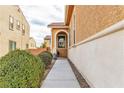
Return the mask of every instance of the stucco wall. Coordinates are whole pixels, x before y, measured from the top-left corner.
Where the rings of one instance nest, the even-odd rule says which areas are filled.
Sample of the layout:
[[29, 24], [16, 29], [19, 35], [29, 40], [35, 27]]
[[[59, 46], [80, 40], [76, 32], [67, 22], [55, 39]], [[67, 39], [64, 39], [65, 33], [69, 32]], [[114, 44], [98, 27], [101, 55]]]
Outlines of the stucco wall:
[[[2, 6], [1, 4], [0, 9], [0, 34], [1, 32], [0, 37], [0, 56], [2, 56], [8, 53], [9, 51], [9, 40], [15, 41], [16, 43], [17, 50], [18, 49], [26, 49], [26, 44], [28, 44], [29, 40], [29, 29], [30, 31], [29, 25], [26, 20], [21, 11], [19, 13], [18, 8], [18, 6], [8, 6], [4, 5]], [[11, 30], [9, 30], [9, 16], [15, 17], [14, 18], [14, 27], [13, 31]], [[19, 20], [21, 24], [21, 29], [19, 30], [16, 29], [16, 20]], [[22, 35], [22, 24], [26, 25], [25, 26], [25, 35]]]
[[83, 44], [78, 45], [75, 47], [70, 48], [68, 51], [69, 51], [68, 55], [69, 59], [73, 62], [78, 69], [88, 82], [89, 83], [91, 87], [124, 87], [124, 28], [123, 30], [117, 31], [115, 32], [100, 38], [94, 40]]
[[[123, 19], [124, 19], [124, 6], [101, 6], [103, 5], [98, 6], [88, 5], [90, 6], [84, 5], [78, 5], [74, 6], [74, 9], [70, 23], [70, 29], [72, 29], [71, 24], [72, 22], [73, 24], [73, 17], [74, 13], [76, 16], [76, 43], [78, 43], [83, 40], [89, 37], [90, 36], [91, 36], [110, 26]], [[73, 45], [73, 31], [69, 32], [71, 33], [71, 45]]]
[[69, 46], [75, 45], [74, 44], [74, 31], [73, 33], [74, 29], [74, 20], [73, 16], [74, 12], [72, 14], [72, 19], [71, 17], [69, 28], [70, 28], [69, 31]]

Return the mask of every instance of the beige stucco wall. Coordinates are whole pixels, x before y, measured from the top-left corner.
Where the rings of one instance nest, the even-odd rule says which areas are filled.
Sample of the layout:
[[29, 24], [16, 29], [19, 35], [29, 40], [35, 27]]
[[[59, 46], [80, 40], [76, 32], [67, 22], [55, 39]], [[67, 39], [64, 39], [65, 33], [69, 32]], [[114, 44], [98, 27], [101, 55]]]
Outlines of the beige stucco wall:
[[[9, 51], [9, 40], [16, 41], [16, 45], [17, 49], [26, 49], [26, 44], [28, 44], [29, 40], [29, 29], [30, 31], [29, 25], [26, 20], [21, 11], [19, 13], [18, 10], [18, 6], [7, 6], [3, 5], [3, 7], [1, 4], [0, 9], [0, 56], [2, 56], [8, 53]], [[25, 26], [25, 35], [22, 35], [22, 30], [17, 30], [16, 27], [16, 20], [19, 20], [21, 24], [21, 28], [22, 28], [22, 24], [26, 25]], [[14, 28], [13, 32], [12, 30], [9, 30], [9, 16], [15, 17], [14, 18]]]
[[[78, 69], [85, 78], [91, 87], [107, 87], [105, 88], [112, 87], [124, 87], [124, 72], [123, 74], [124, 68], [124, 29], [120, 30], [117, 30], [116, 32], [109, 34], [97, 39], [78, 45], [75, 47], [69, 49], [69, 53], [68, 55], [69, 59], [73, 62]], [[123, 26], [122, 24], [121, 26]], [[104, 30], [103, 32], [105, 32]]]
[[[68, 57], [75, 65], [80, 72], [85, 78], [91, 87], [124, 87], [124, 72], [123, 74], [124, 68], [124, 63], [123, 65], [124, 59], [124, 28], [123, 24], [119, 21], [124, 19], [124, 6], [75, 6], [74, 11], [72, 15], [76, 15], [76, 43], [75, 47], [70, 47], [68, 50]], [[119, 27], [123, 30], [116, 30], [117, 31], [107, 35], [103, 35], [102, 37], [98, 37], [94, 39], [91, 40], [89, 38], [92, 38], [100, 35], [99, 33], [103, 34], [115, 29], [115, 28]], [[73, 46], [73, 30], [70, 29], [72, 29], [73, 21], [73, 16], [72, 16], [70, 26], [69, 24], [70, 30], [71, 46]], [[111, 27], [110, 26], [112, 26], [118, 22], [120, 22], [120, 25], [116, 25], [115, 27]], [[87, 41], [86, 43], [87, 39], [89, 39], [88, 43]], [[108, 30], [109, 29], [109, 26], [110, 28], [110, 30]], [[83, 42], [85, 42], [85, 43], [80, 43]], [[107, 30], [103, 30], [106, 29], [107, 29]]]
[[[70, 19], [69, 32], [69, 46], [73, 46], [74, 44], [74, 31], [75, 29], [76, 31], [76, 27], [74, 30], [74, 20], [75, 10], [75, 8], [72, 14], [71, 21]], [[77, 26], [76, 23], [75, 25]]]
[[[90, 36], [91, 36], [110, 26], [123, 19], [124, 19], [124, 6], [97, 6], [89, 5], [91, 6], [83, 5], [76, 5], [78, 6], [74, 6], [74, 10], [72, 15], [75, 14], [76, 16], [76, 43], [78, 43], [83, 40], [89, 37]], [[71, 47], [73, 44], [73, 32], [71, 32]], [[72, 16], [70, 24], [70, 29], [72, 29], [71, 25], [73, 21], [73, 16]]]
[[34, 39], [34, 38], [31, 37], [29, 40], [29, 47], [27, 48], [32, 49], [36, 49], [36, 43]]

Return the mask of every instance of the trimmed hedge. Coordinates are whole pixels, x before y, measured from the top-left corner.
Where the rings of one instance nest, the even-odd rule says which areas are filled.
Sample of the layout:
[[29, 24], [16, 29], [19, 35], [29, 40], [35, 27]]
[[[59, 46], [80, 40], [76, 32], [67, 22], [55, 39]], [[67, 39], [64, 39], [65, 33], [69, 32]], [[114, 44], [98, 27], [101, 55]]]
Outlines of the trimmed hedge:
[[50, 64], [51, 64], [52, 60], [53, 57], [51, 53], [47, 51], [46, 51], [42, 52], [42, 53], [38, 55], [43, 62], [44, 62], [45, 66], [46, 69]]
[[41, 75], [42, 77], [45, 69], [44, 68], [44, 64], [40, 59], [39, 57], [36, 57], [29, 53], [23, 50], [16, 50], [14, 51], [13, 51], [9, 53], [0, 59], [0, 87], [7, 88], [32, 88], [39, 87], [40, 82], [41, 78]]

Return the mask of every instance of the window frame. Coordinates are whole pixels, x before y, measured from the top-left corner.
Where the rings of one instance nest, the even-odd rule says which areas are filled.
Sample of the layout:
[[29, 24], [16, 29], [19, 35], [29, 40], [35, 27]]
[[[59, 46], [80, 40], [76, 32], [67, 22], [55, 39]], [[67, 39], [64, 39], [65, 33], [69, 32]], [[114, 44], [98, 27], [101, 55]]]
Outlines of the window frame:
[[[20, 25], [20, 21], [18, 20], [16, 20], [16, 29], [19, 30], [20, 30], [21, 26]], [[19, 24], [18, 25], [18, 23], [19, 23]]]
[[71, 45], [71, 30], [69, 28], [69, 48]]
[[[14, 17], [10, 16], [9, 17], [9, 30], [12, 30], [13, 32], [14, 28]], [[13, 22], [11, 22], [11, 17], [12, 19]]]
[[73, 17], [73, 40], [74, 38], [73, 43], [75, 46], [76, 42], [76, 14], [74, 14]]
[[[9, 51], [12, 51], [16, 50], [16, 41], [9, 40]], [[11, 47], [11, 45], [12, 45], [12, 46]]]
[[25, 35], [25, 26], [26, 25], [22, 24], [22, 35]]

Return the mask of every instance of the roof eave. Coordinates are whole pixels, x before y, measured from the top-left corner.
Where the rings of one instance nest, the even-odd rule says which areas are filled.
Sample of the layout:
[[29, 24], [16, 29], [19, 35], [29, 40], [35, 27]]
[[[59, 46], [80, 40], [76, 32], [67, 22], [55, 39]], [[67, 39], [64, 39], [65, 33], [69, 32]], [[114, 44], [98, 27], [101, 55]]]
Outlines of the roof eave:
[[70, 22], [74, 8], [74, 5], [68, 5], [67, 4], [66, 9], [65, 13], [66, 11], [65, 15], [66, 13], [65, 18], [65, 25], [67, 25], [67, 27], [70, 23]]
[[63, 26], [65, 25], [60, 26], [56, 25], [58, 26], [52, 25], [48, 25], [49, 28], [68, 28], [66, 29], [70, 28], [67, 26]]

